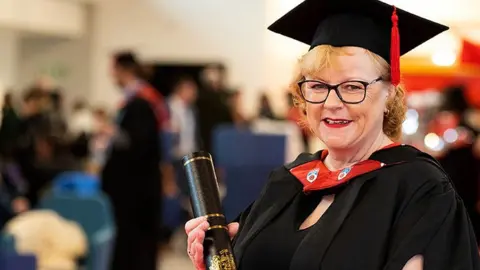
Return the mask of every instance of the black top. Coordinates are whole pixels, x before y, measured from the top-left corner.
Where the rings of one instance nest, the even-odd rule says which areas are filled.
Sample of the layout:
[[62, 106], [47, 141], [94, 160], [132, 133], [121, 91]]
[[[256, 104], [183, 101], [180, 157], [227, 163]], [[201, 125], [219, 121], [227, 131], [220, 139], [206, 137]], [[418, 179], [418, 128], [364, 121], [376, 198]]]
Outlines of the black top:
[[[268, 240], [272, 238], [266, 236], [269, 226], [273, 226], [275, 218], [281, 216], [295, 197], [302, 193], [303, 185], [290, 173], [290, 169], [319, 159], [320, 154], [303, 154], [293, 163], [274, 170], [266, 186], [253, 205], [244, 211], [239, 217], [240, 229], [233, 242], [234, 253], [239, 269], [250, 269], [256, 264], [265, 263], [268, 258], [271, 264], [278, 260], [285, 264], [277, 268], [267, 267], [263, 269], [316, 270], [336, 270], [367, 269], [400, 270], [413, 255], [424, 255], [424, 270], [450, 270], [455, 269], [480, 270], [480, 261], [474, 233], [467, 213], [461, 199], [453, 188], [448, 178], [434, 158], [409, 146], [399, 146], [375, 152], [370, 158], [391, 165], [353, 178], [343, 188], [335, 193], [335, 201], [317, 224], [310, 228], [301, 241], [296, 240], [295, 249], [292, 254], [292, 247], [285, 247], [290, 256], [284, 258], [274, 254], [279, 247]], [[283, 237], [293, 239], [286, 232]]]
[[[306, 196], [304, 193], [299, 193], [287, 207], [258, 235], [247, 249], [240, 270], [262, 270], [267, 269], [284, 270], [288, 270], [293, 255], [298, 246], [310, 229], [318, 223], [306, 229], [300, 230], [300, 226], [319, 204], [323, 196], [323, 192], [315, 192]], [[271, 258], [277, 258], [274, 260]]]

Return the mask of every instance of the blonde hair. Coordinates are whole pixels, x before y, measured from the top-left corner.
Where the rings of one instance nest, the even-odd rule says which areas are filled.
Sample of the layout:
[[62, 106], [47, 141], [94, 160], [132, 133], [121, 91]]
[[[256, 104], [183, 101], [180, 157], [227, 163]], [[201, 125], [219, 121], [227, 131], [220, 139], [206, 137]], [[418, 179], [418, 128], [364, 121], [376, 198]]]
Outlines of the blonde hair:
[[[290, 83], [289, 90], [292, 93], [294, 105], [300, 109], [306, 117], [306, 102], [303, 98], [298, 82], [308, 75], [316, 74], [323, 69], [332, 65], [332, 56], [337, 55], [352, 55], [352, 52], [346, 47], [335, 47], [328, 45], [322, 45], [314, 48], [300, 58], [292, 82]], [[406, 92], [403, 86], [399, 85], [395, 89], [393, 97], [390, 97], [387, 103], [387, 111], [384, 116], [383, 127], [383, 132], [391, 139], [395, 141], [399, 141], [402, 133], [402, 124], [405, 118], [407, 108], [405, 102], [405, 96]], [[366, 51], [368, 55], [374, 63], [384, 81], [390, 81], [390, 66], [383, 58], [367, 50]], [[306, 118], [300, 124], [307, 126]]]

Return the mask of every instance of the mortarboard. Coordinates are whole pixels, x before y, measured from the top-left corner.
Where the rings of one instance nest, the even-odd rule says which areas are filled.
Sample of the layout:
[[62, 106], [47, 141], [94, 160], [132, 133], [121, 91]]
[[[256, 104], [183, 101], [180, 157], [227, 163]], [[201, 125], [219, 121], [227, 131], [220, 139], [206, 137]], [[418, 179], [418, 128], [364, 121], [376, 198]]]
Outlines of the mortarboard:
[[400, 56], [405, 54], [430, 39], [448, 29], [448, 27], [418, 16], [377, 0], [305, 0], [267, 28], [274, 32], [310, 45], [310, 50], [319, 45], [329, 45], [337, 47], [352, 46], [364, 48], [382, 57], [392, 66], [392, 84], [397, 85], [400, 79], [399, 60]]

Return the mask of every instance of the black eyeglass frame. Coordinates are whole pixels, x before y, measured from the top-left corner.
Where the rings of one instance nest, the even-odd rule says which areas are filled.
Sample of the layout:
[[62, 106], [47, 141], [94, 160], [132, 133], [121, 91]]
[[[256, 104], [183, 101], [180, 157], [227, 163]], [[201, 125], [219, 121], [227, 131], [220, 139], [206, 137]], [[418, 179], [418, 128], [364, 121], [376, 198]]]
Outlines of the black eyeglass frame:
[[[300, 90], [301, 95], [304, 100], [309, 103], [314, 104], [321, 104], [325, 102], [327, 100], [331, 90], [334, 90], [337, 95], [342, 102], [346, 104], [357, 104], [361, 103], [365, 100], [366, 96], [367, 87], [375, 83], [383, 80], [382, 76], [377, 78], [369, 83], [364, 81], [358, 80], [351, 80], [340, 83], [335, 85], [331, 85], [326, 83], [319, 80], [308, 80], [304, 79], [298, 82], [297, 84]], [[302, 90], [302, 85], [308, 82], [315, 82], [320, 83], [325, 85], [328, 89], [327, 95], [323, 101], [318, 101], [314, 102], [307, 100]], [[338, 88], [339, 86], [349, 82], [352, 83], [359, 83], [363, 85], [364, 87], [363, 92], [363, 97], [360, 101], [356, 102], [349, 102], [345, 101], [339, 92]]]

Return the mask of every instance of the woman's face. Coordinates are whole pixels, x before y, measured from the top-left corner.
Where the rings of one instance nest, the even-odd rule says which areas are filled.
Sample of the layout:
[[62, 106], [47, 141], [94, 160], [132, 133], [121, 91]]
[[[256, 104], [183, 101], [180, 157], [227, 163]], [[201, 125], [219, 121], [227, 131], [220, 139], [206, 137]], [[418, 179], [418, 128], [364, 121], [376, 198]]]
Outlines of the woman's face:
[[[366, 92], [366, 96], [363, 102], [356, 104], [346, 104], [342, 102], [334, 91], [330, 91], [327, 100], [321, 104], [315, 104], [307, 103], [306, 108], [308, 123], [314, 132], [325, 144], [330, 149], [346, 149], [376, 140], [379, 136], [383, 136], [383, 119], [390, 91], [394, 91], [390, 84], [381, 81], [368, 85]], [[370, 55], [363, 49], [355, 47], [349, 47], [346, 54], [333, 54], [330, 59], [331, 64], [313, 76], [306, 76], [306, 80], [311, 79], [319, 80], [331, 85], [335, 85], [346, 81], [355, 80], [363, 81], [369, 83], [375, 80], [381, 76], [380, 70], [375, 64]]]

